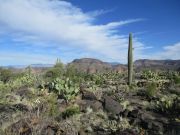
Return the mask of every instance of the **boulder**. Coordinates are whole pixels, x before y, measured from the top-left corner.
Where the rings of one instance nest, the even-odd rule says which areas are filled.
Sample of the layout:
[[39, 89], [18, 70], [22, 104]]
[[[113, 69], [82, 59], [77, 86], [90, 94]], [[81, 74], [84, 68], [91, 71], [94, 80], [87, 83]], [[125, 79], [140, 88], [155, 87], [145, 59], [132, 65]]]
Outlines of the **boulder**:
[[48, 125], [45, 127], [44, 128], [41, 133], [43, 135], [56, 135], [58, 131], [58, 127], [54, 125]]
[[96, 100], [92, 101], [93, 100], [80, 100], [76, 103], [79, 105], [81, 111], [87, 111], [85, 110], [89, 107], [93, 109], [93, 111], [97, 111], [101, 109], [103, 109], [102, 103]]
[[82, 99], [89, 100], [97, 100], [97, 99], [96, 95], [92, 92], [88, 90], [85, 90], [81, 91], [82, 95]]
[[28, 99], [32, 98], [33, 94], [31, 90], [32, 89], [27, 88], [29, 87], [24, 86], [22, 87], [17, 90], [16, 91], [16, 95], [18, 95], [23, 98], [28, 98]]
[[17, 104], [15, 104], [11, 107], [13, 107], [20, 111], [25, 111], [26, 112], [30, 110], [30, 108], [28, 106], [21, 103]]
[[124, 111], [123, 108], [123, 106], [118, 102], [111, 97], [109, 96], [105, 96], [104, 101], [104, 109], [113, 114], [119, 114]]
[[11, 133], [15, 133], [16, 135], [16, 133], [22, 135], [31, 135], [32, 133], [32, 131], [29, 125], [29, 122], [24, 119], [22, 119], [17, 122], [13, 124], [9, 127], [8, 126], [7, 130], [10, 130]]

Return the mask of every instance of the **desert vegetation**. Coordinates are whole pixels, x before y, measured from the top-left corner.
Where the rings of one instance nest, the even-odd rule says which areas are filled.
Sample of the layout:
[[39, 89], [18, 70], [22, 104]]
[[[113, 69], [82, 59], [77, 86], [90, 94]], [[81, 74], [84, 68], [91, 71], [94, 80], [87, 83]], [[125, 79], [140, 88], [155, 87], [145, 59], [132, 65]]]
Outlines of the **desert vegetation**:
[[122, 135], [176, 135], [180, 134], [180, 72], [173, 70], [157, 70], [143, 69], [139, 71], [133, 70], [132, 57], [132, 37], [130, 34], [129, 55], [129, 63], [128, 70], [119, 72], [108, 69], [104, 71], [91, 73], [89, 68], [87, 71], [79, 71], [76, 65], [71, 64], [65, 65], [58, 59], [56, 63], [52, 68], [48, 68], [37, 73], [35, 68], [29, 66], [23, 70], [16, 72], [11, 69], [0, 68], [0, 134], [3, 135]]

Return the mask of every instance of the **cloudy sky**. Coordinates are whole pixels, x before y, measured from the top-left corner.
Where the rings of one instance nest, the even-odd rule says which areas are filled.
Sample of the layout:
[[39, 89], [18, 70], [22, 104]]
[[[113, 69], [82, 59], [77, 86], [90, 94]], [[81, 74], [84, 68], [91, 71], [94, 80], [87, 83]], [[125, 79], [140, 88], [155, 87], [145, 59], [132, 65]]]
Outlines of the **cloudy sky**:
[[98, 0], [18, 0], [0, 0], [0, 65], [18, 65], [42, 63], [53, 64], [58, 57], [65, 63], [72, 61], [73, 59], [85, 57], [97, 58], [104, 61], [126, 63], [127, 61], [128, 33], [133, 32], [134, 59], [180, 59], [180, 1], [178, 0]]

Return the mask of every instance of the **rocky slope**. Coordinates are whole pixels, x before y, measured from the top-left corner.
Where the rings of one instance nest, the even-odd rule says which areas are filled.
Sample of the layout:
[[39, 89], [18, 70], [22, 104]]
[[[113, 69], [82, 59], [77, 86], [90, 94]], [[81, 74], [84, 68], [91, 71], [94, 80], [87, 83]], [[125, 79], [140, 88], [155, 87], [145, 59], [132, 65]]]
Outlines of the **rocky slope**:
[[110, 71], [122, 72], [126, 70], [128, 68], [125, 65], [121, 64], [114, 64], [106, 62], [101, 61], [101, 60], [89, 58], [83, 58], [81, 59], [76, 59], [74, 60], [70, 63], [69, 64], [74, 66], [77, 70], [78, 68], [78, 71], [81, 71], [91, 73], [103, 72]]
[[143, 60], [139, 60], [135, 61], [135, 64], [134, 62], [136, 69], [140, 70], [145, 68], [148, 69], [152, 69], [157, 70], [155, 69], [162, 70], [176, 70], [180, 71], [180, 60], [155, 60], [141, 59]]
[[[114, 64], [106, 62], [101, 61], [97, 59], [87, 58], [83, 58], [81, 59], [76, 59], [70, 63], [69, 64], [74, 66], [79, 71], [87, 72], [91, 73], [102, 72], [111, 71], [122, 72], [127, 70], [127, 66], [122, 64]], [[144, 59], [142, 60], [138, 60], [134, 62], [135, 69], [138, 71], [144, 69], [161, 70], [176, 70], [180, 71], [180, 60], [150, 60]]]

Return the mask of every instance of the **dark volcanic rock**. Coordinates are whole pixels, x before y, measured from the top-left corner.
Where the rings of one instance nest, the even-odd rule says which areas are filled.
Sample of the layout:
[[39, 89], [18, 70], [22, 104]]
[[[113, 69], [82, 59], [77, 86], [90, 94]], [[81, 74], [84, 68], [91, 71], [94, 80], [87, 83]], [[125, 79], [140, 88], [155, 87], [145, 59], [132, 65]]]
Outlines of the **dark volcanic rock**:
[[16, 95], [18, 95], [22, 97], [23, 98], [29, 98], [27, 99], [32, 98], [33, 94], [32, 92], [28, 87], [24, 86], [20, 88], [19, 88], [16, 93]]
[[129, 129], [127, 129], [123, 131], [118, 131], [113, 135], [137, 135], [139, 134], [134, 131]]
[[43, 129], [41, 134], [44, 135], [56, 135], [58, 131], [58, 127], [54, 125], [47, 125], [47, 126], [43, 128], [45, 129]]
[[31, 135], [32, 132], [30, 126], [29, 125], [29, 121], [28, 123], [25, 119], [21, 119], [23, 120], [20, 120], [17, 122], [11, 125], [8, 129], [9, 130], [13, 133], [19, 133], [19, 135]]
[[112, 113], [115, 114], [121, 114], [119, 113], [123, 112], [123, 108], [122, 104], [121, 106], [119, 102], [115, 101], [112, 97], [108, 96], [105, 96], [104, 101], [104, 107], [106, 111], [107, 109], [107, 111]]
[[93, 109], [95, 111], [99, 111], [97, 110], [103, 109], [102, 103], [96, 100], [80, 100], [76, 103], [79, 105], [81, 111], [84, 111], [82, 112], [87, 111], [85, 110], [89, 107]]
[[80, 93], [82, 93], [82, 99], [91, 100], [97, 100], [96, 96], [93, 92], [86, 90], [84, 90]]
[[29, 111], [30, 110], [29, 107], [23, 104], [19, 103], [20, 104], [15, 104], [11, 107], [15, 108], [20, 111]]

